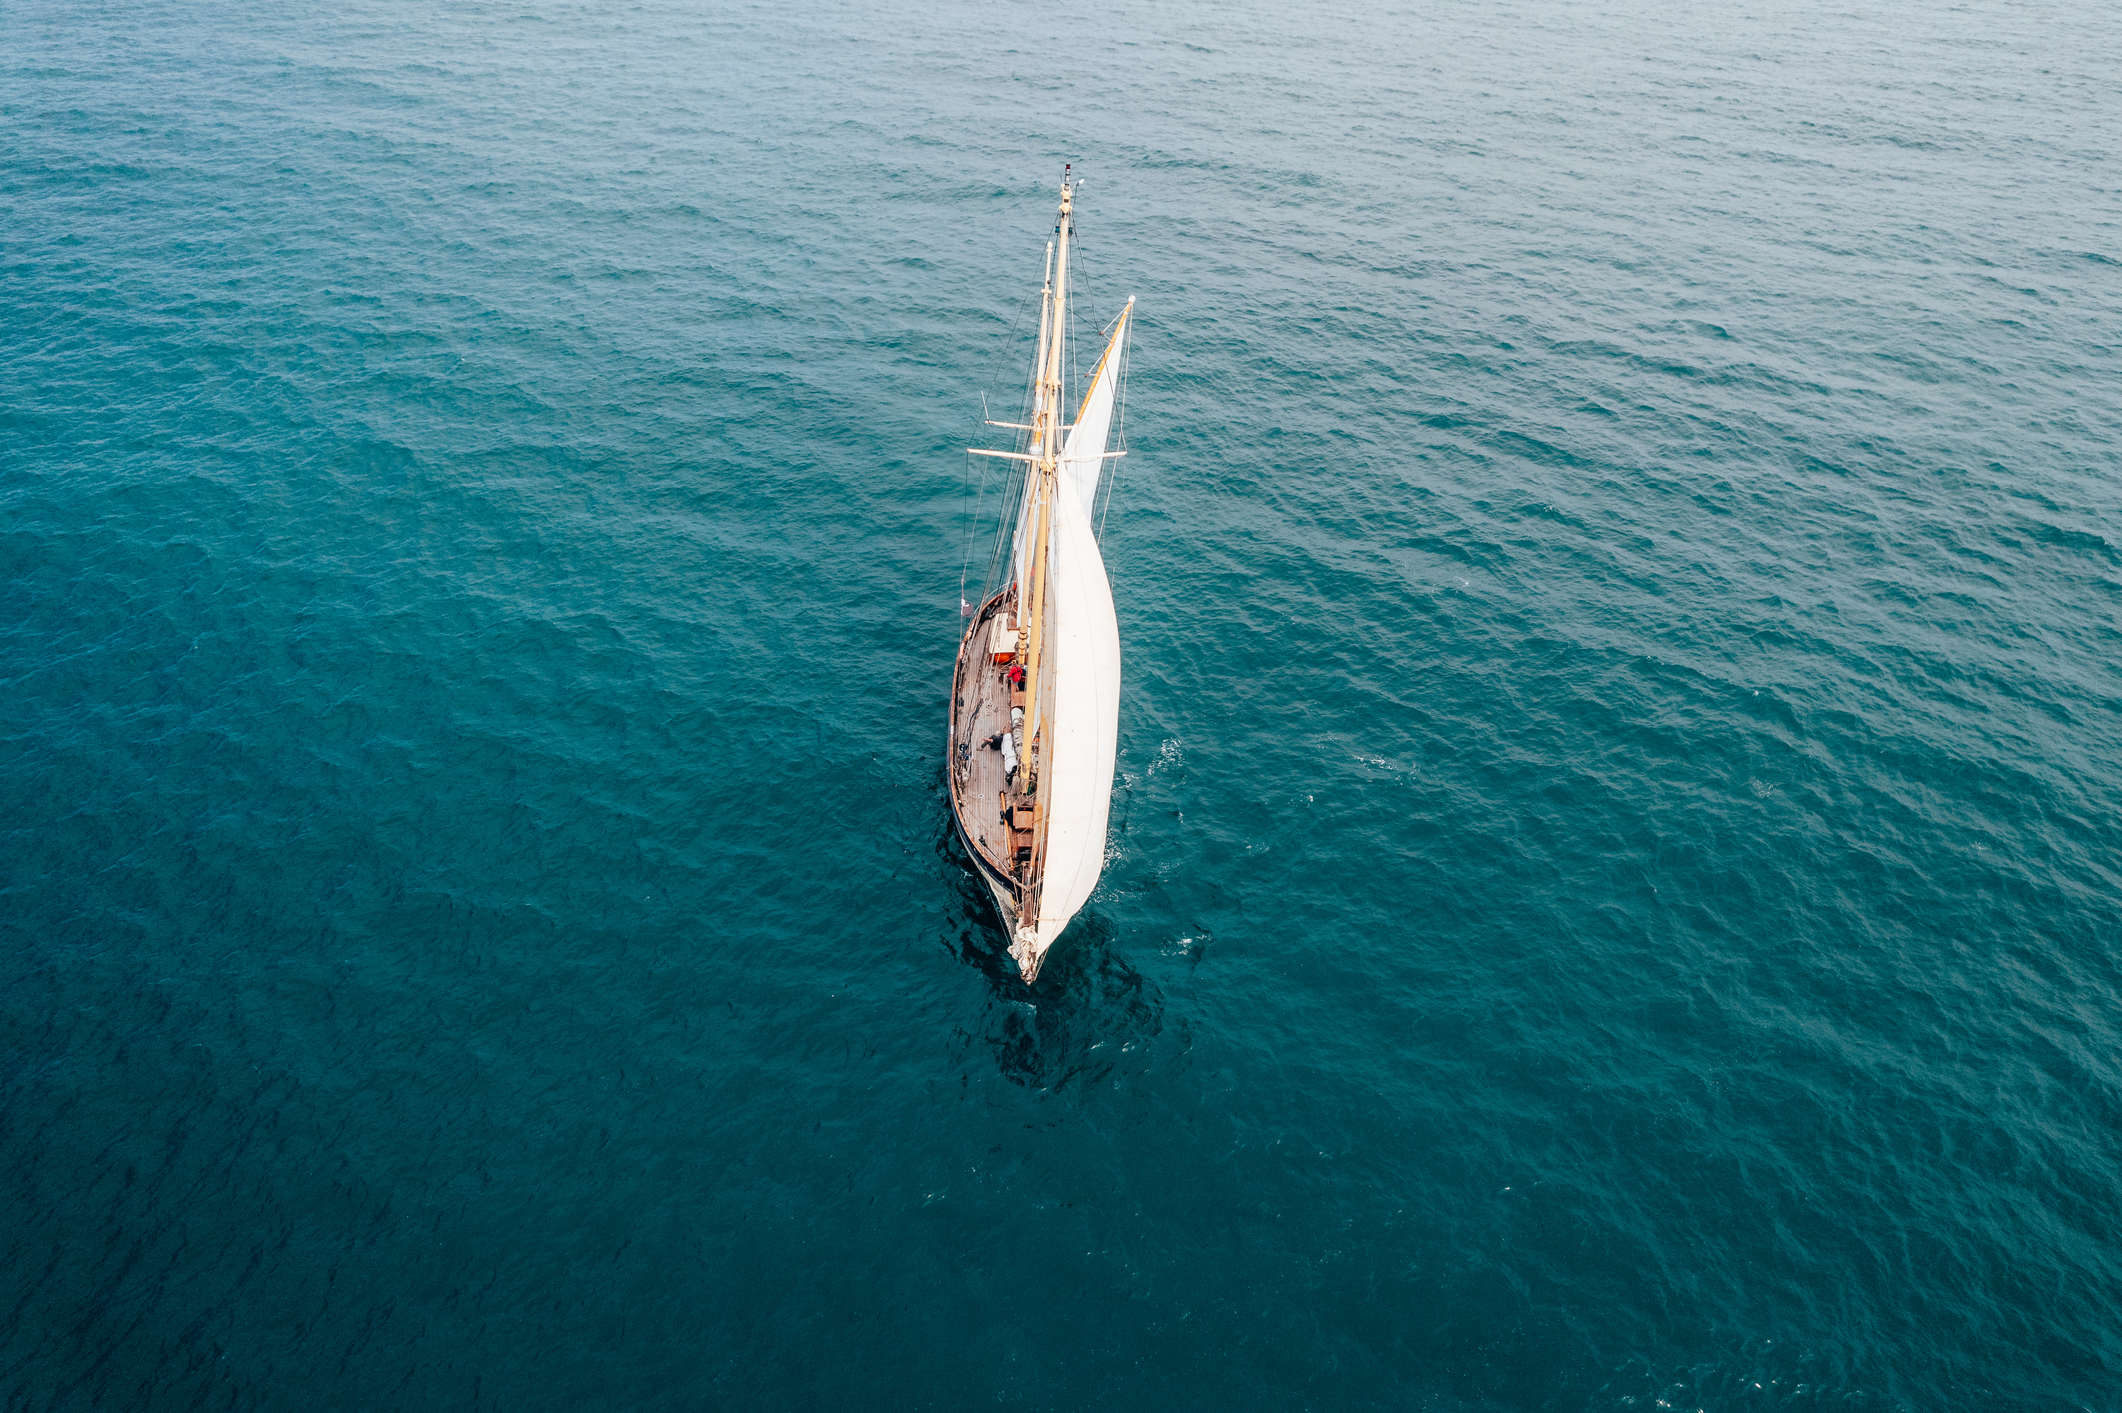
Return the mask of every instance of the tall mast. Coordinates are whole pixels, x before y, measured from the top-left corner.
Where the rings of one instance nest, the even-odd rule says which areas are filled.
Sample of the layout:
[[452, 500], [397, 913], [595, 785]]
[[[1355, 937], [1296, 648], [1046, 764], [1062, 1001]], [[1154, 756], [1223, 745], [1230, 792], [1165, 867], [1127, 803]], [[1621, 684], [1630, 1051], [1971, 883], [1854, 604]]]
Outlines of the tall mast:
[[[1039, 744], [1042, 710], [1048, 553], [1053, 499], [1058, 489], [1057, 459], [1061, 441], [1058, 427], [1063, 359], [1072, 186], [1064, 177], [1056, 229], [1057, 247], [1054, 274], [1047, 300], [1048, 310], [1033, 422], [1032, 461], [1028, 490], [1032, 496], [1034, 537], [1028, 585], [1022, 597], [1023, 621], [1027, 629], [1026, 670], [1027, 717], [1025, 732], [1029, 787], [1037, 789], [1044, 763]], [[1044, 809], [1037, 809], [1035, 829], [1044, 825]], [[1035, 840], [1033, 855], [1036, 862], [1040, 851]]]
[[[1034, 387], [1034, 412], [1032, 425], [1035, 435], [1040, 424], [1040, 413], [1044, 405], [1044, 382], [1053, 311], [1053, 283], [1055, 242], [1050, 241], [1047, 247], [1043, 274], [1041, 320], [1037, 354], [1033, 371]], [[1030, 449], [1035, 459], [1042, 452], [1036, 441]], [[1035, 476], [1035, 470], [1027, 473], [1027, 489]]]

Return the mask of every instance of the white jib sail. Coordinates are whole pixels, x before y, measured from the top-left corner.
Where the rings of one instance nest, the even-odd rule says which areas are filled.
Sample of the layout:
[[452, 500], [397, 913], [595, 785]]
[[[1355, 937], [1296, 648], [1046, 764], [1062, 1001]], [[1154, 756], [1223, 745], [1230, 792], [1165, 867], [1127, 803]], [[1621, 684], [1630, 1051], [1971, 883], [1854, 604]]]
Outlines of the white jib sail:
[[1094, 520], [1096, 498], [1101, 482], [1109, 434], [1117, 397], [1117, 387], [1134, 300], [1130, 298], [1100, 359], [1083, 402], [1060, 455], [1059, 470], [1064, 493], [1071, 494], [1081, 503], [1086, 520]]
[[1036, 972], [1038, 961], [1093, 892], [1104, 863], [1116, 747], [1120, 676], [1120, 644], [1108, 579], [1088, 515], [1075, 496], [1064, 494], [1055, 498], [1047, 584], [1052, 608], [1052, 705], [1043, 728], [1047, 742], [1039, 789], [1044, 798], [1046, 833], [1037, 917], [1022, 919], [1015, 949], [1027, 976]]

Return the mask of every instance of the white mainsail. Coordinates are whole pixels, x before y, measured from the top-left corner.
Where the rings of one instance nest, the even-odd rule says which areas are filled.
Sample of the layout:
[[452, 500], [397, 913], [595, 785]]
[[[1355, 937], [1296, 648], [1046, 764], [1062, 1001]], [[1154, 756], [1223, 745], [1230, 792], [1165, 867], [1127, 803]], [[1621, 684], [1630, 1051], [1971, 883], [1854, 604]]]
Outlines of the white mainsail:
[[1124, 360], [1124, 348], [1134, 302], [1132, 296], [1120, 315], [1060, 455], [1060, 475], [1063, 491], [1079, 499], [1086, 520], [1094, 520], [1097, 495], [1101, 484], [1107, 444], [1116, 404], [1120, 371]]
[[1120, 674], [1120, 648], [1116, 616], [1102, 557], [1087, 514], [1074, 495], [1061, 495], [1054, 503], [1047, 580], [1052, 616], [1052, 700], [1047, 719], [1047, 757], [1042, 787], [1046, 823], [1042, 878], [1037, 895], [1037, 916], [1021, 918], [1011, 949], [1026, 977], [1036, 974], [1042, 956], [1094, 890], [1104, 863], [1117, 736]]

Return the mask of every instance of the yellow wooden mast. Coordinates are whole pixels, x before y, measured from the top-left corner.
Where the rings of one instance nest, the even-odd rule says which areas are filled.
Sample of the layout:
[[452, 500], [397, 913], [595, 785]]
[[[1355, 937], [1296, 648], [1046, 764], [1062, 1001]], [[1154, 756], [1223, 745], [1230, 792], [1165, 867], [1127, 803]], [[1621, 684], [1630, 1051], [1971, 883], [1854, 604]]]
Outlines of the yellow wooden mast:
[[[1025, 658], [1027, 705], [1025, 736], [1027, 790], [1037, 790], [1043, 761], [1039, 743], [1044, 687], [1048, 557], [1053, 499], [1058, 489], [1059, 420], [1066, 323], [1067, 268], [1071, 230], [1072, 185], [1063, 181], [1057, 225], [1057, 254], [1041, 343], [1042, 365], [1039, 369], [1031, 448], [1033, 459], [1027, 490], [1033, 497], [1030, 512], [1034, 533], [1028, 583], [1019, 594], [1027, 634]], [[1044, 812], [1035, 806], [1035, 830], [1044, 822]], [[1033, 855], [1036, 862], [1040, 850], [1035, 836]]]

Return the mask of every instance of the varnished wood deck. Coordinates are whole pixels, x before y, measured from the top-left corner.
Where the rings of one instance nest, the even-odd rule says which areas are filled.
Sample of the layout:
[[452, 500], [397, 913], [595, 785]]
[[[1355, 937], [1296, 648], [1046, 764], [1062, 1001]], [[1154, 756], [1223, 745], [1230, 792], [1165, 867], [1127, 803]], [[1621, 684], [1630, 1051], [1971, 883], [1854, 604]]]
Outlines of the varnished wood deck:
[[1004, 666], [992, 663], [989, 648], [994, 617], [1009, 606], [1007, 591], [984, 604], [967, 638], [963, 640], [955, 673], [950, 746], [950, 766], [953, 804], [962, 836], [980, 859], [992, 883], [1001, 883], [1013, 874], [1008, 828], [1003, 816], [1003, 797], [1007, 789], [1001, 752], [983, 748], [985, 740], [1009, 729], [1009, 693]]

